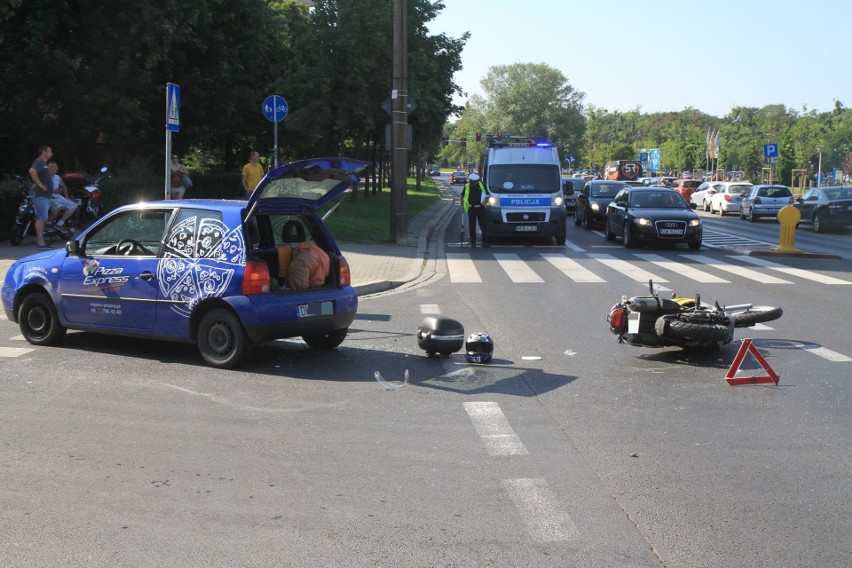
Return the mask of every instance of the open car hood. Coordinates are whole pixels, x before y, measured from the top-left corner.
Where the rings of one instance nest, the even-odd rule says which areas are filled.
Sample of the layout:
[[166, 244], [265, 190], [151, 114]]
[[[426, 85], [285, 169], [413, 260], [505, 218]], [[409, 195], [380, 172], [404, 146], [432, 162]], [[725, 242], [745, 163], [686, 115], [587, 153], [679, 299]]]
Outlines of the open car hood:
[[362, 171], [369, 165], [365, 161], [330, 157], [305, 159], [287, 163], [271, 170], [266, 174], [249, 198], [247, 207], [251, 214], [264, 214], [285, 213], [308, 210], [317, 210], [346, 191], [359, 180], [357, 173]]

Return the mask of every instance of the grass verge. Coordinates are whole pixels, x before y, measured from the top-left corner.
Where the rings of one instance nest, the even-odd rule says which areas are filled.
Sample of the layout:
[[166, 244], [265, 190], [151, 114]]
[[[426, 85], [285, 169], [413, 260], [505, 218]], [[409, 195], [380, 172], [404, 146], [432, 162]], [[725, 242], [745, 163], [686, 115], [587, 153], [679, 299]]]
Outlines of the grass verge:
[[[344, 196], [340, 206], [325, 220], [336, 240], [355, 242], [391, 242], [390, 225], [391, 194], [388, 187], [376, 194], [370, 194], [368, 198], [364, 198], [363, 188], [360, 187], [356, 202], [352, 202], [349, 195]], [[436, 201], [440, 199], [440, 194], [434, 179], [427, 178], [421, 181], [421, 190], [417, 192], [415, 179], [409, 177], [407, 187], [406, 214], [409, 221], [421, 211]], [[318, 212], [321, 216], [325, 214], [329, 206]]]

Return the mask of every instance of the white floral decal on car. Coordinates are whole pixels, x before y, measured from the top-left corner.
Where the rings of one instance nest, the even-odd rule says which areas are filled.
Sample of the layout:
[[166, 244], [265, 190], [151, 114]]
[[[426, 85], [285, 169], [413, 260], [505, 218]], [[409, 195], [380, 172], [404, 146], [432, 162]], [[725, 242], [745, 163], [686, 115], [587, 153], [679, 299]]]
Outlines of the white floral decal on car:
[[173, 302], [170, 307], [179, 314], [188, 317], [199, 302], [208, 298], [222, 296], [229, 286], [237, 267], [245, 266], [246, 254], [241, 228], [230, 229], [219, 220], [207, 218], [189, 217], [175, 226], [167, 237], [163, 257], [158, 264], [157, 275], [162, 297]]

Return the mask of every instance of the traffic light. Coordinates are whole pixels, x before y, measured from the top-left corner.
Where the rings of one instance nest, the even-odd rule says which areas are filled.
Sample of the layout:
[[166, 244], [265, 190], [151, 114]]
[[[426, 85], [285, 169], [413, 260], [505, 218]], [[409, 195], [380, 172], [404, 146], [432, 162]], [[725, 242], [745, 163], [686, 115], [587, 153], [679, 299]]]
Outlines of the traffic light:
[[476, 132], [475, 138], [477, 142], [480, 142], [482, 137], [481, 132]]
[[466, 147], [467, 140], [466, 137], [464, 138], [462, 138], [460, 144], [461, 146]]

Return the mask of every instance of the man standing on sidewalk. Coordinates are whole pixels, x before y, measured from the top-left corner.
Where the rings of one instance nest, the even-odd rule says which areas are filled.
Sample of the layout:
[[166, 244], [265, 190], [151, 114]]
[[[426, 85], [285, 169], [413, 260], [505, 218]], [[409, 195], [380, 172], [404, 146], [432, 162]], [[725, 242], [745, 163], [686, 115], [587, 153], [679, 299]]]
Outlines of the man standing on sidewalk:
[[245, 164], [242, 170], [242, 185], [247, 197], [251, 195], [251, 194], [260, 182], [264, 175], [264, 171], [263, 167], [259, 162], [259, 153], [256, 151], [251, 151], [249, 162]]
[[34, 211], [36, 219], [34, 224], [37, 238], [37, 247], [41, 249], [49, 248], [44, 239], [44, 230], [45, 222], [48, 218], [53, 190], [53, 180], [47, 163], [52, 156], [52, 149], [48, 146], [44, 145], [39, 147], [39, 155], [34, 161], [29, 170], [29, 174], [34, 183], [30, 191], [33, 199]]
[[476, 248], [476, 223], [478, 222], [482, 236], [482, 243], [483, 247], [488, 247], [485, 219], [485, 207], [484, 205], [488, 195], [481, 184], [479, 174], [473, 173], [469, 177], [462, 191], [461, 200], [463, 206], [468, 215], [468, 223], [470, 235], [470, 243], [472, 248]]

